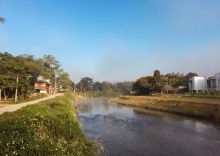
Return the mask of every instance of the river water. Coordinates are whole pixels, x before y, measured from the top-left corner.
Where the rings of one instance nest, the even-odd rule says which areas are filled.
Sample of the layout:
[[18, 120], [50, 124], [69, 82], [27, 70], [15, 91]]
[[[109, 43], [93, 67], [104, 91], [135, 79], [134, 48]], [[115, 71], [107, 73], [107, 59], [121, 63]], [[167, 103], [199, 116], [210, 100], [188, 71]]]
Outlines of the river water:
[[220, 156], [220, 126], [209, 122], [163, 112], [141, 109], [123, 106], [113, 103], [107, 102], [108, 98], [92, 98], [90, 99], [85, 99], [77, 101], [77, 106], [79, 110], [78, 118], [82, 125], [83, 130], [88, 139], [97, 141], [103, 144], [106, 150], [102, 155], [113, 156], [137, 156], [160, 155], [167, 155], [171, 156], [176, 155], [190, 156], [188, 155], [199, 156]]

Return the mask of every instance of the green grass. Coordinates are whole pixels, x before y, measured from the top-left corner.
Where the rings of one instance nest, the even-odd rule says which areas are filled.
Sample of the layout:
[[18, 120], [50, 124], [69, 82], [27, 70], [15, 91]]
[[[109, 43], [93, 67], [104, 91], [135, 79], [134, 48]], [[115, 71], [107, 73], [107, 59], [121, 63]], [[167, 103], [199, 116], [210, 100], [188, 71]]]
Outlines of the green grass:
[[83, 133], [79, 123], [75, 115], [76, 109], [75, 111], [72, 105], [73, 96], [71, 93], [67, 93], [63, 96], [57, 97], [53, 99], [41, 102], [37, 104], [29, 106], [12, 113], [5, 113], [0, 116], [0, 155], [66, 155], [75, 155], [79, 156], [83, 155], [96, 155], [95, 150], [97, 145], [93, 142], [87, 140]]

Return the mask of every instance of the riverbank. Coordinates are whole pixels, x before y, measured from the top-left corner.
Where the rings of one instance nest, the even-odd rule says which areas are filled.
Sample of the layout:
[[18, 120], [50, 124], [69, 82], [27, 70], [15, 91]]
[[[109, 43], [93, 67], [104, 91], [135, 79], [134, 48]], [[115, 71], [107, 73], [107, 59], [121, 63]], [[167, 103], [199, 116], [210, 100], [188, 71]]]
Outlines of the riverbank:
[[72, 104], [75, 97], [72, 93], [67, 93], [62, 96], [56, 97], [53, 99], [43, 101], [34, 105], [28, 106], [11, 113], [5, 113], [0, 116], [0, 155], [95, 155], [96, 144], [92, 142], [87, 140], [76, 117], [77, 110], [73, 108]]
[[177, 96], [123, 96], [115, 98], [114, 98], [109, 101], [114, 102], [122, 105], [139, 107], [143, 108], [156, 110], [174, 113], [193, 117], [200, 118], [212, 121], [212, 122], [216, 122], [220, 123], [220, 99], [218, 98], [206, 98], [198, 97], [200, 98], [195, 97]]

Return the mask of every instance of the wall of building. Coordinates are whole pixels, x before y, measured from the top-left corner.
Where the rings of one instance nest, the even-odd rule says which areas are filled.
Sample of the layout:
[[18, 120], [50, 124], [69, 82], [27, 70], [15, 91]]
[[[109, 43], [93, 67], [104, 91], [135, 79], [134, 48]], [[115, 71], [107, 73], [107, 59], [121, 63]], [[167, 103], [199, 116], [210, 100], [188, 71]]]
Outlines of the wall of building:
[[220, 73], [216, 73], [215, 75], [216, 89], [216, 90], [220, 90]]
[[192, 77], [189, 84], [189, 90], [204, 90], [204, 77]]
[[189, 90], [191, 91], [195, 90], [193, 91], [202, 90], [215, 90], [220, 91], [220, 73], [216, 73], [214, 76], [198, 77], [192, 77], [189, 81]]

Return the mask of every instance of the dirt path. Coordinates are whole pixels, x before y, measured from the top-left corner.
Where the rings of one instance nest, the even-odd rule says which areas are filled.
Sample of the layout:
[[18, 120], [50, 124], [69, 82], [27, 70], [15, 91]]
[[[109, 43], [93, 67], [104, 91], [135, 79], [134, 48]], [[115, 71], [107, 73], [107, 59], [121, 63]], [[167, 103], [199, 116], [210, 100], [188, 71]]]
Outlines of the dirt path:
[[63, 95], [63, 93], [59, 93], [57, 94], [51, 95], [47, 97], [36, 100], [31, 101], [19, 104], [12, 104], [4, 105], [4, 106], [0, 108], [0, 115], [6, 112], [12, 112], [22, 108], [22, 107], [26, 107], [24, 106], [35, 104], [45, 100], [51, 99], [57, 96], [59, 96]]

